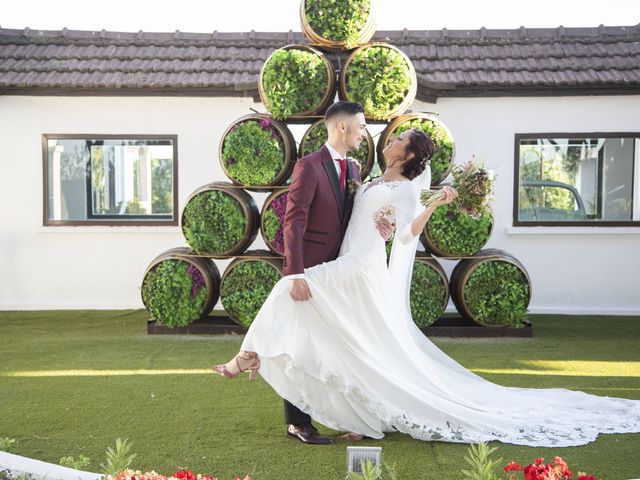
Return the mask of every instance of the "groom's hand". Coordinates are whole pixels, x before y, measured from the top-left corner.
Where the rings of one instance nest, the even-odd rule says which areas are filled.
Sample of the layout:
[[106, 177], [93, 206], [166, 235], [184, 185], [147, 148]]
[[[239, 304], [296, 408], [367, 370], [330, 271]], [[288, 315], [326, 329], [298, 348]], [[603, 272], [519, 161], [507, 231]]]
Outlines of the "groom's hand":
[[395, 225], [385, 218], [381, 218], [376, 221], [376, 227], [380, 234], [382, 238], [386, 241], [388, 241], [394, 233]]
[[312, 297], [309, 287], [305, 279], [293, 279], [290, 290], [290, 294], [293, 300], [298, 301], [305, 301]]

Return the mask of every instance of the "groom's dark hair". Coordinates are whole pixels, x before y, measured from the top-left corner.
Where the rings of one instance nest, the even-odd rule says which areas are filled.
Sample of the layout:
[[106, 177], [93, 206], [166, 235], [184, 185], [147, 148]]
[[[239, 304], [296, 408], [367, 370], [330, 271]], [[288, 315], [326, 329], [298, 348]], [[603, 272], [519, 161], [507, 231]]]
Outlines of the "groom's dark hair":
[[340, 101], [331, 105], [327, 110], [324, 116], [324, 121], [326, 122], [332, 118], [340, 114], [355, 115], [359, 113], [364, 113], [364, 108], [360, 103], [354, 102], [344, 101]]

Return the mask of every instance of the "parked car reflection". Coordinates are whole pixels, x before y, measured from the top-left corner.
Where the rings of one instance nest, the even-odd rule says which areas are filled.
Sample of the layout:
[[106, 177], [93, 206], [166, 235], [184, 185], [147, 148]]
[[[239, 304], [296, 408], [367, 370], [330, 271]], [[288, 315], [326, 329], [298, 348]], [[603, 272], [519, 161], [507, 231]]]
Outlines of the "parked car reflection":
[[589, 220], [583, 201], [579, 192], [574, 186], [561, 182], [549, 180], [526, 180], [521, 183], [521, 193], [519, 203], [519, 221], [584, 221]]

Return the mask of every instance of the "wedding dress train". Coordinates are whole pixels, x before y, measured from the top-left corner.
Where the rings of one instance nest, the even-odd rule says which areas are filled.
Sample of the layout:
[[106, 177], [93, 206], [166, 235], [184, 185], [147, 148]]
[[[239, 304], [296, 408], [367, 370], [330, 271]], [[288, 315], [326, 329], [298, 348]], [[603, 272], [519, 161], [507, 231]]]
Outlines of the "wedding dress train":
[[[422, 334], [412, 321], [408, 301], [410, 281], [417, 240], [410, 232], [410, 223], [416, 215], [418, 194], [421, 187], [429, 184], [429, 171], [414, 181], [384, 182], [362, 186], [357, 193], [350, 223], [338, 259], [304, 270], [313, 298], [304, 302], [293, 301], [289, 294], [290, 280], [286, 277], [278, 282], [249, 329], [241, 349], [258, 353], [261, 361], [259, 372], [278, 394], [321, 423], [336, 430], [356, 432], [374, 438], [382, 438], [385, 432], [400, 431], [418, 439], [471, 443], [494, 440], [521, 445], [562, 447], [585, 444], [594, 440], [599, 433], [640, 432], [640, 401], [596, 396], [564, 389], [529, 389], [498, 386], [472, 373], [447, 356]], [[373, 217], [381, 208], [390, 207], [394, 210], [397, 232], [388, 267], [384, 242], [375, 228]]]

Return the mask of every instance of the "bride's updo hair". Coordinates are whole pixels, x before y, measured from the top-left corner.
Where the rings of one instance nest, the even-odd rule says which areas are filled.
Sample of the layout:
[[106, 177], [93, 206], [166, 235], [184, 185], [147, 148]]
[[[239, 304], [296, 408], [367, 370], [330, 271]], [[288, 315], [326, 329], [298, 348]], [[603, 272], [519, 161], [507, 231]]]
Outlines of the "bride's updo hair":
[[420, 175], [424, 170], [428, 161], [431, 159], [435, 151], [435, 145], [431, 138], [421, 130], [415, 129], [409, 129], [406, 133], [410, 133], [409, 138], [409, 144], [406, 149], [406, 154], [414, 153], [414, 157], [403, 165], [403, 175], [411, 180]]

